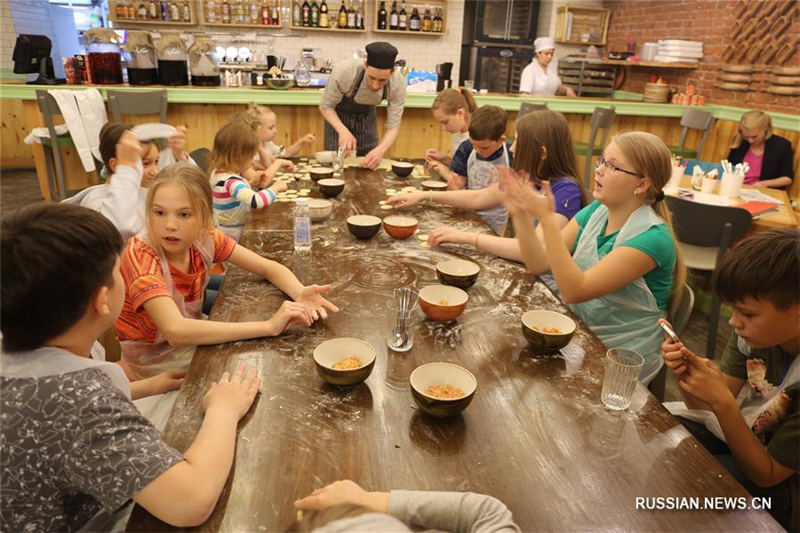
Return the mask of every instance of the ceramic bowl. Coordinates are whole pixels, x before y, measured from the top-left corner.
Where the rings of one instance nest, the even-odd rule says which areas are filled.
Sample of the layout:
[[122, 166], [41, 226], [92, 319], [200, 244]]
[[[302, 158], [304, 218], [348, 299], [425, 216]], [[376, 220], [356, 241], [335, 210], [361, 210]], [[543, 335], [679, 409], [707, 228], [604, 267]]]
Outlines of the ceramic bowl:
[[[575, 322], [565, 315], [554, 311], [544, 310], [532, 310], [523, 314], [521, 324], [523, 334], [530, 345], [534, 353], [541, 354], [553, 354], [568, 344], [574, 333], [576, 328]], [[557, 328], [558, 333], [547, 333], [544, 329], [552, 329]]]
[[320, 187], [322, 194], [329, 198], [336, 197], [343, 191], [345, 184], [344, 180], [333, 178], [328, 178], [326, 179], [322, 179], [316, 182]]
[[438, 263], [436, 266], [437, 277], [442, 284], [455, 286], [463, 289], [467, 289], [473, 285], [476, 281], [480, 272], [479, 265], [471, 261], [459, 259], [453, 259]]
[[[318, 374], [328, 383], [338, 386], [350, 386], [364, 381], [372, 372], [376, 357], [376, 350], [370, 343], [356, 338], [343, 337], [325, 341], [316, 347], [313, 353], [313, 357]], [[350, 356], [358, 358], [362, 364], [359, 368], [342, 370], [333, 368], [334, 364], [341, 359]]]
[[315, 167], [308, 170], [311, 179], [316, 182], [322, 179], [333, 178], [334, 171], [330, 168], [323, 168]]
[[327, 218], [331, 214], [333, 207], [333, 203], [328, 200], [314, 198], [309, 200], [308, 204], [309, 208], [310, 217], [312, 221], [321, 221]]
[[332, 164], [333, 160], [336, 155], [336, 151], [329, 150], [327, 151], [322, 151], [316, 152], [314, 157], [319, 163], [326, 164]]
[[419, 290], [419, 304], [424, 313], [430, 318], [436, 321], [443, 322], [455, 320], [464, 311], [469, 297], [465, 291], [459, 288], [447, 285], [430, 285]]
[[[472, 402], [477, 386], [477, 381], [473, 374], [464, 368], [454, 364], [442, 362], [434, 362], [421, 365], [412, 372], [409, 379], [413, 398], [421, 410], [432, 416], [440, 418], [452, 416], [461, 412]], [[431, 385], [449, 385], [459, 389], [465, 393], [463, 397], [451, 399], [436, 398], [426, 392]]]
[[395, 175], [399, 177], [408, 177], [412, 173], [414, 168], [414, 164], [412, 163], [396, 161], [392, 161], [392, 169]]
[[281, 90], [286, 90], [294, 86], [294, 78], [267, 78], [267, 85], [270, 89]]
[[446, 182], [440, 181], [431, 180], [421, 181], [421, 185], [424, 190], [431, 190], [442, 191], [447, 190], [448, 186]]
[[384, 218], [383, 223], [384, 228], [389, 235], [396, 239], [406, 239], [415, 233], [418, 226], [418, 221], [415, 217], [396, 215], [392, 215]]
[[347, 222], [348, 229], [355, 237], [362, 239], [368, 239], [375, 235], [379, 230], [381, 226], [381, 219], [375, 216], [367, 215], [356, 215], [348, 217]]

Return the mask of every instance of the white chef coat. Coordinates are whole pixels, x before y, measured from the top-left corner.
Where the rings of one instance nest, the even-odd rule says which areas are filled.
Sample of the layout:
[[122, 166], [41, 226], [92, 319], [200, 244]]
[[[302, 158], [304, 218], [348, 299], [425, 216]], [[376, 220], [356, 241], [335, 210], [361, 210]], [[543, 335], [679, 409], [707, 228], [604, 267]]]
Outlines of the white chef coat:
[[520, 93], [526, 93], [538, 95], [551, 96], [555, 95], [558, 88], [561, 84], [561, 80], [558, 75], [557, 60], [553, 58], [545, 71], [534, 56], [533, 61], [526, 66], [521, 75], [519, 90]]

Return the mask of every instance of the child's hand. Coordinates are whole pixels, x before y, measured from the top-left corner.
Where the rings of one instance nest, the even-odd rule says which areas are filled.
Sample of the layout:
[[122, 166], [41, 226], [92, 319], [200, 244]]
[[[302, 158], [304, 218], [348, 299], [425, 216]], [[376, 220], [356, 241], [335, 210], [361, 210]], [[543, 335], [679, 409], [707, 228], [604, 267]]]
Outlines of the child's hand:
[[503, 203], [513, 214], [519, 214], [526, 213], [535, 217], [540, 220], [555, 213], [555, 201], [548, 181], [542, 181], [543, 194], [537, 192], [521, 177], [512, 169], [506, 167], [498, 168], [500, 179], [500, 190], [505, 193]]
[[176, 133], [171, 136], [167, 139], [167, 145], [172, 152], [176, 160], [181, 161], [188, 161], [188, 155], [185, 150], [186, 146], [186, 136], [187, 128], [184, 126], [178, 126]]
[[310, 310], [304, 304], [288, 301], [284, 301], [280, 307], [267, 322], [267, 336], [272, 336], [279, 335], [289, 326], [296, 323], [302, 323], [308, 326], [312, 324], [314, 319]]
[[[665, 332], [665, 341], [661, 344], [662, 357], [666, 366], [671, 369], [678, 378], [685, 373], [687, 369], [684, 356], [681, 350], [685, 347], [681, 341], [674, 342]], [[674, 330], [673, 326], [666, 320], [660, 318], [659, 323], [663, 322]]]
[[180, 388], [187, 372], [186, 370], [173, 370], [171, 371], [166, 371], [144, 380], [150, 382], [150, 386], [151, 394], [159, 394], [171, 391]]
[[123, 165], [135, 168], [137, 164], [141, 159], [144, 154], [144, 149], [142, 145], [137, 139], [135, 135], [129, 131], [124, 131], [121, 136], [116, 146], [116, 154], [117, 164]]
[[449, 168], [440, 161], [435, 159], [433, 160], [429, 160], [426, 165], [428, 169], [432, 169], [439, 173], [442, 177], [446, 177]]
[[320, 489], [316, 489], [312, 494], [295, 502], [295, 508], [303, 510], [321, 510], [338, 505], [349, 504], [366, 507], [374, 512], [386, 513], [388, 509], [388, 493], [369, 493], [354, 482], [348, 480], [334, 482]]
[[432, 248], [447, 243], [454, 243], [459, 244], [473, 242], [468, 232], [458, 230], [449, 226], [443, 226], [430, 232], [428, 243]]
[[678, 383], [682, 390], [696, 399], [709, 405], [712, 410], [716, 411], [730, 401], [735, 402], [735, 398], [725, 382], [724, 374], [711, 360], [699, 357], [683, 346], [681, 352], [686, 359], [687, 370]]
[[271, 190], [276, 194], [282, 192], [286, 191], [288, 188], [287, 184], [283, 181], [281, 180], [277, 180], [268, 188]]
[[328, 317], [326, 309], [335, 312], [339, 311], [338, 307], [327, 300], [320, 294], [329, 292], [332, 289], [330, 285], [321, 286], [317, 285], [304, 286], [300, 294], [295, 300], [296, 303], [304, 305], [310, 310], [313, 320], [320, 318], [324, 319]]
[[310, 145], [315, 143], [317, 139], [317, 137], [312, 133], [308, 133], [304, 136], [299, 140], [304, 144]]
[[227, 372], [223, 373], [219, 381], [212, 383], [210, 388], [203, 398], [203, 405], [206, 412], [216, 410], [236, 416], [237, 421], [242, 418], [249, 409], [261, 384], [261, 380], [257, 375], [257, 369], [253, 368], [252, 372], [246, 374], [244, 365], [240, 365], [232, 375]]
[[442, 161], [446, 156], [445, 154], [433, 148], [430, 148], [426, 150], [425, 156], [426, 160]]
[[387, 203], [399, 208], [407, 208], [415, 205], [430, 195], [419, 191], [418, 193], [405, 193], [397, 194], [388, 198]]
[[278, 168], [283, 168], [292, 173], [295, 172], [295, 166], [293, 162], [289, 160], [285, 159], [276, 159], [275, 163], [278, 163]]

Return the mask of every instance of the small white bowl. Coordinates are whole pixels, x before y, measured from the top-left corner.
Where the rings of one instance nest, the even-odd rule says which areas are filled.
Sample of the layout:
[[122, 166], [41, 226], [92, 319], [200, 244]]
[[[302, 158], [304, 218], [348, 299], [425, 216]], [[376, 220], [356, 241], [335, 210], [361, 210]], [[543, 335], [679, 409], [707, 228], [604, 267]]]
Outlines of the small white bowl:
[[[357, 338], [342, 337], [325, 341], [316, 347], [313, 354], [315, 365], [320, 376], [329, 383], [339, 386], [347, 386], [354, 385], [363, 381], [369, 376], [373, 369], [376, 357], [376, 350], [372, 344]], [[361, 363], [360, 367], [353, 369], [334, 369], [333, 365], [342, 358], [351, 356], [359, 359]]]
[[336, 154], [336, 151], [329, 150], [327, 151], [320, 151], [315, 153], [315, 158], [319, 163], [326, 164], [331, 164]]
[[320, 221], [326, 219], [331, 213], [333, 208], [333, 204], [330, 200], [313, 198], [309, 200], [308, 204], [311, 221]]

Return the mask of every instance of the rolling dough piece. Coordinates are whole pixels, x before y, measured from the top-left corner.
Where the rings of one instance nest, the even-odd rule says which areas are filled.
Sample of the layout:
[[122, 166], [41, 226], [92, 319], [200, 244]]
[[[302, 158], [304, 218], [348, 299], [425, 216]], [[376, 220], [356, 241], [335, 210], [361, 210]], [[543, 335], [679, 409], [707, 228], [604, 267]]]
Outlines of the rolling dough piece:
[[380, 205], [381, 209], [386, 210], [390, 210], [394, 208], [392, 207], [394, 206], [386, 204], [388, 205]]
[[427, 242], [429, 238], [429, 235], [424, 233], [420, 233], [418, 234], [417, 235], [417, 239], [421, 240], [419, 241]]

